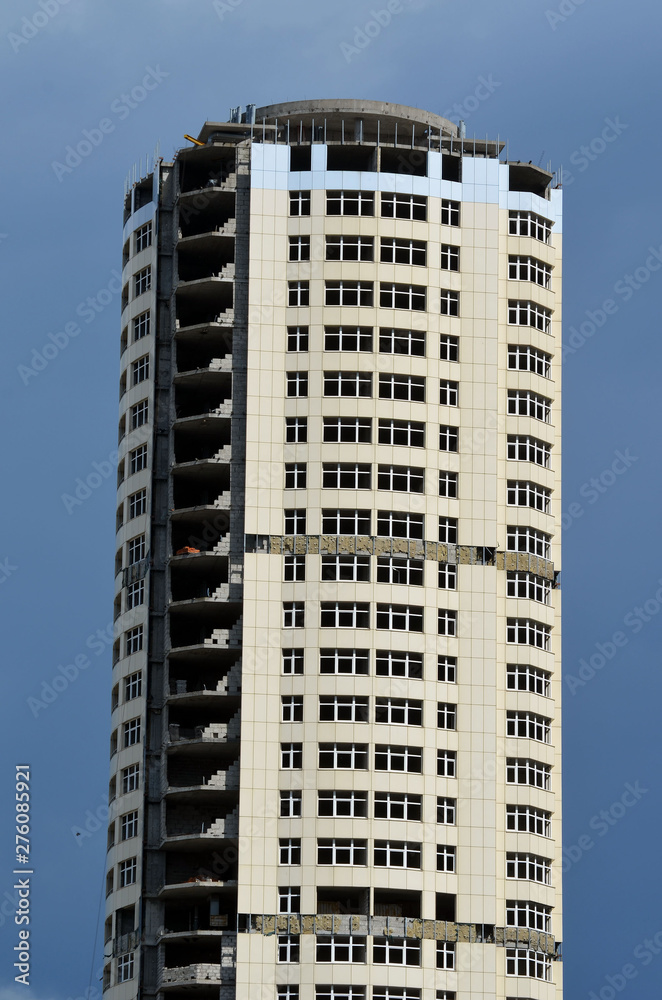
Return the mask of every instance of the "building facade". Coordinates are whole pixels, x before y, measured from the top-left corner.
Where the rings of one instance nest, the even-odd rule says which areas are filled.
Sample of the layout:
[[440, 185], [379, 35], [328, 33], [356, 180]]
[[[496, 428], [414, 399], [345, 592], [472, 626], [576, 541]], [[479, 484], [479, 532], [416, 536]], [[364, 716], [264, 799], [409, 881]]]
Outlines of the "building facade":
[[196, 141], [129, 187], [125, 196], [114, 653], [104, 990], [109, 1000], [470, 1000], [559, 1000], [561, 993], [560, 535], [561, 197], [551, 174], [528, 163], [503, 161], [500, 141], [466, 139], [452, 122], [417, 109], [362, 101], [316, 101], [233, 111], [230, 123], [205, 123]]

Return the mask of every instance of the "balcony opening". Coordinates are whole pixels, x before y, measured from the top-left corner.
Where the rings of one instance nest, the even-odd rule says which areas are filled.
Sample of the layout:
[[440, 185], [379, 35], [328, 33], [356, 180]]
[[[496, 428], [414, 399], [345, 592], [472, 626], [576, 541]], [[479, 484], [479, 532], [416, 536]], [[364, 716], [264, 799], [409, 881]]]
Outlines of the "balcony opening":
[[442, 154], [442, 179], [450, 181], [456, 181], [458, 182], [462, 180], [462, 160], [460, 156], [454, 155]]
[[196, 158], [192, 157], [179, 159], [179, 177], [180, 191], [184, 193], [220, 187], [236, 169], [235, 162], [235, 149], [229, 149], [221, 155], [208, 156], [203, 153]]
[[369, 171], [373, 172], [377, 170], [377, 151], [375, 146], [353, 145], [328, 145], [327, 150], [327, 170], [360, 171]]
[[382, 147], [380, 168], [382, 172], [420, 176], [427, 176], [428, 168], [427, 152], [421, 149]]
[[456, 918], [456, 895], [448, 893], [436, 893], [436, 912], [435, 916], [436, 920], [441, 920], [455, 922]]
[[153, 200], [153, 175], [151, 174], [136, 185], [134, 189], [134, 212], [148, 204]]
[[369, 915], [369, 888], [342, 887], [317, 887], [317, 914], [336, 914]]
[[311, 147], [307, 145], [305, 146], [292, 146], [290, 149], [290, 171], [307, 171], [311, 170]]
[[548, 172], [530, 163], [518, 163], [509, 163], [509, 191], [530, 192], [545, 198], [549, 198], [549, 186], [552, 177]]

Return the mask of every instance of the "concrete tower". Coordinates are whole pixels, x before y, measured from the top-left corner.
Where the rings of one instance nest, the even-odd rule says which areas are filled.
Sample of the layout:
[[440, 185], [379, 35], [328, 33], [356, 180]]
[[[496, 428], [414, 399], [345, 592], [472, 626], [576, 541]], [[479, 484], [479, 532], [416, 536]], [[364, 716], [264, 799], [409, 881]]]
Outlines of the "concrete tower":
[[454, 123], [418, 109], [374, 102], [325, 100], [232, 111], [230, 122], [204, 124], [197, 141], [129, 187], [125, 196], [114, 659], [104, 992], [109, 1000], [559, 1000], [561, 994], [560, 819], [560, 553], [561, 195], [544, 169], [501, 159], [502, 142], [462, 138]]

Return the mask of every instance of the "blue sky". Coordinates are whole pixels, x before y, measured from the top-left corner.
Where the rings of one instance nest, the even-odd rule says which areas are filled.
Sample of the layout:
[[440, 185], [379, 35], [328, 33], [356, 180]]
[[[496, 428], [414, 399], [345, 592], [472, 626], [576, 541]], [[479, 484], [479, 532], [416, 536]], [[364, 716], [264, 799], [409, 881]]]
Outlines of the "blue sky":
[[[7, 807], [0, 831], [0, 1000], [68, 1000], [99, 986], [99, 950], [94, 954], [94, 931], [104, 877], [111, 648], [105, 631], [112, 617], [115, 478], [108, 470], [116, 438], [120, 306], [112, 274], [120, 268], [123, 181], [133, 163], [159, 146], [166, 159], [207, 119], [223, 120], [233, 105], [322, 97], [361, 97], [413, 105], [442, 114], [461, 104], [469, 135], [508, 138], [510, 156], [566, 168], [564, 330], [570, 346], [564, 367], [565, 844], [566, 848], [564, 956], [567, 997], [647, 999], [660, 989], [662, 948], [647, 945], [661, 929], [660, 742], [662, 583], [660, 515], [660, 310], [662, 243], [659, 111], [659, 4], [599, 0], [403, 1], [389, 24], [362, 49], [362, 28], [385, 3], [242, 0], [115, 0], [104, 5], [83, 0], [5, 0], [0, 16], [0, 80], [4, 96], [4, 198], [0, 227], [4, 325], [2, 368], [4, 510], [0, 539], [0, 600], [5, 618], [4, 665], [0, 683], [4, 753], [0, 777], [0, 801], [12, 803], [14, 764], [31, 763], [33, 778], [33, 972], [30, 989], [13, 984], [12, 828]], [[111, 122], [90, 154], [66, 172], [54, 165], [104, 118]], [[95, 471], [98, 485], [69, 511], [61, 499]], [[123, 98], [149, 74], [151, 90], [131, 108]]]

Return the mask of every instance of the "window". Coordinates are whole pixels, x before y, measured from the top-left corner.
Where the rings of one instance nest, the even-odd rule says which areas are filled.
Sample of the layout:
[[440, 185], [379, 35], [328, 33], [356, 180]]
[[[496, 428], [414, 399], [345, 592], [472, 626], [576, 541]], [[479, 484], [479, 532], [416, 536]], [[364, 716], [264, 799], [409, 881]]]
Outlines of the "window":
[[286, 418], [286, 443], [307, 443], [307, 418], [303, 417], [294, 417], [292, 418]]
[[299, 307], [304, 307], [309, 305], [309, 281], [296, 280], [298, 281], [288, 281], [288, 306]]
[[440, 405], [454, 406], [458, 406], [458, 383], [455, 381], [445, 380], [441, 379], [440, 382], [440, 397], [439, 399]]
[[365, 996], [365, 987], [361, 986], [330, 985], [326, 986], [315, 986], [315, 1000], [364, 1000]]
[[421, 989], [386, 987], [373, 987], [373, 1000], [421, 1000]]
[[510, 879], [518, 879], [532, 881], [551, 886], [551, 860], [528, 853], [506, 853], [506, 877]]
[[129, 630], [125, 634], [125, 655], [130, 655], [143, 649], [143, 626], [141, 625]]
[[442, 199], [441, 212], [441, 225], [460, 226], [460, 203], [456, 201], [448, 199]]
[[535, 483], [524, 481], [508, 481], [507, 488], [507, 503], [511, 506], [522, 506], [532, 508], [545, 513], [550, 513], [551, 491]]
[[422, 653], [403, 652], [388, 650], [376, 650], [376, 676], [385, 676], [404, 677], [414, 679], [423, 679], [423, 657]]
[[290, 216], [309, 216], [311, 211], [311, 200], [310, 191], [291, 191], [289, 196]]
[[424, 515], [398, 511], [378, 511], [377, 532], [379, 536], [410, 538], [417, 539], [424, 539]]
[[372, 374], [367, 372], [337, 372], [324, 372], [324, 396], [357, 397], [372, 397]]
[[353, 555], [333, 555], [331, 556], [322, 556], [321, 579], [326, 580], [358, 582], [368, 582], [370, 578], [370, 557]]
[[304, 628], [304, 602], [283, 602], [283, 628]]
[[551, 784], [551, 766], [533, 760], [525, 759], [509, 758], [506, 763], [506, 783], [532, 786], [545, 790], [550, 790]]
[[322, 532], [326, 534], [353, 535], [369, 535], [371, 528], [371, 512], [367, 510], [351, 510], [347, 509], [333, 510], [323, 509], [322, 514]]
[[134, 275], [134, 296], [136, 297], [148, 291], [151, 287], [151, 266], [142, 269]]
[[119, 883], [119, 888], [125, 887], [129, 885], [135, 884], [137, 877], [137, 857], [133, 857], [119, 863], [118, 867]]
[[120, 840], [125, 841], [138, 835], [138, 811], [136, 810], [128, 813], [122, 816], [120, 822]]
[[320, 674], [344, 674], [365, 675], [369, 674], [369, 651], [364, 649], [331, 649], [321, 648], [320, 653]]
[[455, 942], [437, 941], [436, 952], [436, 966], [438, 969], [453, 970], [455, 967]]
[[301, 840], [298, 838], [279, 839], [279, 865], [297, 865], [301, 864]]
[[147, 468], [147, 460], [148, 450], [147, 445], [142, 445], [129, 452], [129, 474], [134, 474]]
[[551, 539], [549, 535], [529, 527], [507, 526], [507, 551], [526, 552], [548, 559], [550, 555], [550, 545]]
[[279, 815], [283, 818], [299, 818], [302, 814], [302, 792], [297, 790], [280, 790], [280, 806]]
[[306, 326], [288, 326], [287, 331], [287, 352], [307, 352], [309, 348], [309, 328]]
[[289, 236], [289, 261], [294, 262], [302, 262], [310, 260], [310, 236]]
[[306, 509], [286, 509], [284, 512], [284, 526], [286, 535], [306, 534]]
[[525, 598], [549, 605], [551, 601], [551, 581], [531, 573], [508, 572], [507, 577], [507, 597]]
[[132, 363], [132, 386], [134, 386], [149, 378], [149, 355], [145, 355]]
[[456, 589], [457, 585], [457, 566], [450, 564], [438, 563], [438, 587], [441, 589]]
[[396, 218], [425, 221], [427, 217], [427, 198], [423, 196], [393, 193], [381, 193], [381, 215], [385, 218]]
[[376, 699], [375, 718], [375, 723], [421, 726], [423, 713], [422, 700], [379, 697]]
[[437, 824], [455, 825], [456, 819], [456, 800], [452, 798], [437, 796]]
[[378, 443], [395, 446], [424, 447], [425, 443], [425, 423], [406, 420], [397, 420], [379, 419]]
[[507, 689], [529, 691], [549, 698], [551, 685], [550, 674], [544, 671], [529, 665], [507, 664]]
[[546, 743], [551, 743], [551, 719], [529, 712], [509, 711], [507, 715], [507, 737], [526, 738]]
[[422, 773], [422, 747], [399, 746], [375, 745], [375, 770], [394, 771], [416, 773]]
[[422, 286], [399, 283], [380, 282], [380, 306], [384, 308], [418, 310], [426, 310], [426, 287]]
[[423, 586], [424, 564], [423, 560], [416, 560], [405, 557], [384, 556], [377, 559], [377, 582], [418, 586]]
[[134, 235], [135, 239], [135, 254], [139, 253], [146, 249], [152, 245], [152, 222], [150, 221], [136, 230]]
[[440, 335], [440, 359], [443, 360], [453, 362], [457, 362], [459, 358], [459, 338], [457, 337], [446, 335]]
[[297, 723], [303, 721], [303, 696], [287, 695], [289, 696], [281, 696], [281, 722], [286, 723]]
[[150, 312], [147, 311], [134, 318], [133, 323], [133, 341], [135, 342], [150, 334]]
[[374, 261], [374, 242], [373, 237], [342, 235], [326, 236], [326, 252], [325, 256], [327, 261]]
[[148, 422], [149, 418], [148, 400], [143, 400], [131, 407], [130, 412], [130, 425], [132, 430], [134, 430]]
[[366, 955], [366, 937], [344, 936], [318, 936], [316, 947], [316, 961], [332, 963], [365, 963]]
[[444, 471], [440, 471], [438, 480], [439, 484], [439, 496], [451, 499], [457, 498], [458, 492], [458, 474], [453, 472]]
[[549, 244], [550, 240], [552, 222], [531, 212], [525, 211], [509, 211], [509, 235], [529, 236]]
[[361, 327], [325, 326], [324, 339], [324, 351], [345, 351], [354, 352], [363, 351], [372, 352], [373, 331], [371, 327]]
[[333, 696], [319, 696], [319, 722], [368, 722], [368, 697], [344, 696], [337, 695]]
[[318, 791], [318, 817], [367, 817], [367, 792], [359, 791], [347, 791], [330, 790], [326, 791]]
[[372, 306], [374, 297], [373, 282], [347, 281], [336, 281], [326, 280], [325, 285], [325, 306]]
[[397, 238], [381, 238], [381, 244], [380, 259], [382, 263], [399, 264], [426, 266], [426, 243], [422, 241]]
[[456, 730], [456, 725], [457, 705], [449, 703], [439, 702], [437, 708], [437, 727], [441, 729], [452, 730]]
[[290, 984], [280, 984], [276, 986], [278, 1000], [299, 1000], [299, 986]]
[[521, 927], [540, 931], [547, 934], [551, 928], [551, 908], [532, 901], [511, 900], [506, 902], [506, 924], [510, 926]]
[[524, 300], [509, 300], [508, 307], [508, 324], [515, 325], [530, 326], [546, 333], [550, 332], [551, 317], [552, 315], [551, 311], [533, 302]]
[[458, 427], [446, 425], [440, 425], [439, 434], [439, 448], [441, 451], [454, 452], [458, 452], [458, 447], [459, 431]]
[[425, 493], [425, 469], [416, 467], [378, 465], [378, 489], [414, 493]]
[[440, 297], [440, 311], [442, 315], [455, 316], [459, 316], [459, 292], [447, 289], [442, 289]]
[[127, 586], [126, 591], [126, 609], [129, 610], [134, 608], [143, 604], [145, 600], [145, 581], [143, 579]]
[[380, 328], [379, 335], [379, 349], [380, 353], [400, 354], [414, 356], [425, 356], [426, 335], [424, 331], [418, 331], [393, 328]]
[[460, 250], [459, 246], [447, 244], [441, 244], [441, 270], [459, 271], [460, 267], [459, 263], [460, 259]]
[[300, 903], [300, 887], [279, 887], [278, 896], [278, 912], [281, 914], [295, 914], [299, 913], [301, 908]]
[[529, 346], [509, 345], [508, 350], [508, 368], [512, 370], [528, 371], [549, 379], [551, 376], [551, 356], [546, 353]]
[[326, 215], [347, 216], [374, 216], [374, 192], [357, 191], [329, 190], [326, 197]]
[[456, 869], [456, 849], [454, 846], [442, 845], [437, 845], [437, 871], [453, 873]]
[[438, 635], [454, 636], [457, 635], [457, 612], [445, 609], [439, 609], [438, 614]]
[[317, 864], [322, 865], [367, 865], [367, 849], [365, 840], [337, 838], [319, 838], [317, 845]]
[[370, 628], [369, 621], [370, 617], [369, 606], [368, 602], [321, 602], [320, 627], [325, 628]]
[[543, 262], [533, 257], [518, 255], [509, 255], [508, 276], [510, 280], [530, 281], [546, 288], [550, 288], [551, 274], [551, 267]]
[[551, 462], [551, 445], [546, 442], [530, 436], [509, 435], [507, 441], [507, 456], [508, 460], [531, 462], [545, 468], [550, 468]]
[[282, 671], [284, 675], [299, 675], [304, 673], [304, 651], [300, 648], [288, 648], [282, 650]]
[[437, 776], [454, 778], [456, 775], [456, 752], [447, 750], [437, 750]]
[[422, 821], [422, 796], [418, 795], [383, 792], [375, 792], [374, 801], [374, 817], [392, 820], [399, 820]]
[[371, 436], [372, 422], [370, 418], [348, 417], [323, 417], [323, 442], [371, 443]]
[[302, 743], [281, 743], [280, 748], [280, 765], [282, 769], [300, 769], [302, 766]]
[[120, 983], [126, 982], [130, 980], [134, 977], [134, 953], [129, 953], [118, 957], [117, 963], [117, 982]]
[[521, 976], [552, 982], [552, 976], [551, 957], [541, 952], [519, 948], [506, 948], [506, 976]]
[[145, 535], [136, 535], [136, 538], [131, 538], [127, 544], [126, 553], [128, 566], [133, 566], [145, 558], [146, 549], [145, 546]]
[[[136, 790], [139, 788], [140, 774], [140, 764], [134, 764], [122, 770], [122, 794], [127, 794]], [[138, 729], [138, 739], [134, 742], [139, 742], [140, 734]]]
[[142, 692], [142, 672], [135, 672], [124, 679], [124, 701], [129, 701], [141, 696]]
[[323, 463], [322, 487], [337, 489], [371, 489], [371, 465], [358, 463], [353, 464], [347, 463]]
[[511, 390], [508, 393], [507, 405], [509, 414], [528, 416], [549, 423], [551, 419], [551, 400], [547, 398], [528, 391]]
[[438, 682], [457, 683], [457, 661], [455, 657], [438, 655]]
[[277, 959], [278, 963], [298, 963], [300, 954], [300, 941], [298, 935], [278, 935], [277, 942]]
[[373, 945], [373, 960], [375, 964], [388, 964], [408, 966], [421, 966], [421, 940], [405, 938], [383, 938], [375, 937]]
[[379, 374], [379, 398], [388, 399], [425, 402], [425, 378], [417, 376], [408, 376], [396, 374]]
[[368, 750], [366, 744], [340, 743], [321, 743], [319, 747], [319, 769], [367, 769], [368, 763]]
[[506, 805], [506, 829], [510, 831], [526, 832], [546, 837], [551, 837], [551, 814], [545, 811], [528, 806]]
[[129, 519], [145, 514], [147, 509], [147, 493], [146, 489], [143, 489], [129, 496], [129, 506], [128, 504]]
[[507, 618], [507, 642], [510, 643], [531, 645], [546, 650], [550, 649], [551, 628], [539, 622], [529, 619], [515, 619]]
[[285, 489], [301, 489], [306, 488], [307, 470], [306, 463], [289, 463], [285, 465]]
[[397, 604], [377, 604], [376, 623], [376, 629], [399, 630], [413, 632], [423, 632], [423, 607]]
[[140, 742], [141, 736], [141, 720], [138, 717], [123, 724], [123, 747], [127, 748]]

